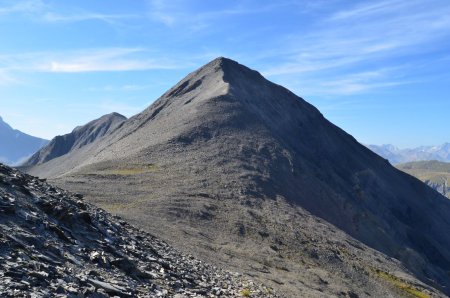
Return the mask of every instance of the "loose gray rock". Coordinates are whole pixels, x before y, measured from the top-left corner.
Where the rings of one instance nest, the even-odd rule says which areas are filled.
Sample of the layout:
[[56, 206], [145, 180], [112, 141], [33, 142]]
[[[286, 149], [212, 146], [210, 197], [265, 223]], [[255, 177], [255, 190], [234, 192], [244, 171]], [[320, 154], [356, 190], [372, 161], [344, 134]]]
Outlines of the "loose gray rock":
[[[246, 287], [254, 293], [263, 293], [266, 289], [262, 286], [182, 254], [157, 238], [136, 228], [98, 208], [80, 200], [80, 196], [49, 185], [41, 180], [0, 164], [0, 197], [3, 202], [8, 202], [8, 208], [0, 208], [0, 297], [172, 297], [176, 295], [180, 297], [236, 297]], [[276, 297], [275, 294], [268, 295], [256, 294], [251, 297]], [[231, 292], [219, 287], [223, 284], [231, 285]]]

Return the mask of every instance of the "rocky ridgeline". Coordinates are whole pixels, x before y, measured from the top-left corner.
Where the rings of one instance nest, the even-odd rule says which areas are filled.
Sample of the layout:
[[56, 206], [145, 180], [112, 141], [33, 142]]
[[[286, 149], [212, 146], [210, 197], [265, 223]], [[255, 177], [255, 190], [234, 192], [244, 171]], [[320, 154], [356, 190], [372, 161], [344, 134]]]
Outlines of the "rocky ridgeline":
[[241, 296], [260, 297], [275, 297], [271, 290], [258, 285], [238, 274], [227, 272], [202, 262], [189, 255], [182, 254], [155, 237], [136, 228], [98, 208], [84, 202], [81, 195], [70, 193], [50, 185], [43, 180], [25, 174], [0, 164], [0, 297], [7, 297], [169, 297], [237, 297]]

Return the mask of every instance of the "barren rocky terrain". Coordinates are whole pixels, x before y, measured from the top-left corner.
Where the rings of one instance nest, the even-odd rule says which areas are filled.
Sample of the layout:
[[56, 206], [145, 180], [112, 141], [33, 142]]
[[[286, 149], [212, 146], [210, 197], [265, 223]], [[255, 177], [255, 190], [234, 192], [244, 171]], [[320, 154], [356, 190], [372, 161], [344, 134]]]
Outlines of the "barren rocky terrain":
[[242, 273], [288, 297], [428, 297], [449, 295], [450, 279], [450, 201], [414, 178], [396, 169], [330, 122], [314, 107], [288, 90], [265, 79], [257, 72], [226, 58], [218, 58], [189, 75], [160, 97], [154, 104], [88, 144], [45, 162], [31, 162], [23, 169], [34, 175], [47, 178], [59, 186], [85, 195], [85, 199], [162, 238], [177, 248], [201, 259]]
[[80, 194], [73, 194], [48, 184], [43, 180], [23, 174], [0, 164], [0, 297], [181, 297], [232, 297], [250, 295], [254, 297], [276, 297], [272, 289], [258, 285], [237, 273], [228, 272], [202, 262], [187, 254], [182, 254], [157, 238], [128, 224], [123, 220], [85, 202]]

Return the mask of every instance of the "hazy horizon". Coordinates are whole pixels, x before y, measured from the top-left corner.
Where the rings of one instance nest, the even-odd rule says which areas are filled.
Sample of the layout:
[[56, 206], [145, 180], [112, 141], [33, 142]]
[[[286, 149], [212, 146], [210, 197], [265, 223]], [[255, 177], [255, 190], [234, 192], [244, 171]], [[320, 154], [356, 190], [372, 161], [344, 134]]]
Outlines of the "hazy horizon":
[[424, 145], [438, 145], [450, 141], [447, 136], [450, 78], [447, 70], [450, 65], [450, 22], [447, 16], [450, 12], [450, 3], [442, 0], [424, 1], [277, 1], [233, 1], [206, 3], [199, 1], [133, 1], [115, 0], [106, 5], [90, 1], [74, 1], [15, 0], [0, 3], [0, 31], [4, 41], [0, 46], [0, 116], [12, 127], [30, 135], [47, 139], [70, 132], [76, 127], [110, 112], [117, 112], [129, 117], [141, 111], [187, 74], [218, 56], [228, 57], [261, 72], [268, 79], [286, 87], [315, 106], [331, 121], [365, 144], [392, 144], [401, 148], [409, 148]]

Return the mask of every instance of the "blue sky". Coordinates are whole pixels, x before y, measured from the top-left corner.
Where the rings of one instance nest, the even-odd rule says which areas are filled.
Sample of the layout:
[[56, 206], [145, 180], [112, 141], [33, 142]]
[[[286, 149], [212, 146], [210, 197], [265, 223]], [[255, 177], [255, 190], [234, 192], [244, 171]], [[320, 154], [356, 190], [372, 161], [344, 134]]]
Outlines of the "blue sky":
[[48, 138], [69, 132], [76, 126], [113, 111], [129, 116], [141, 111], [187, 74], [218, 56], [227, 56], [259, 71], [269, 79], [288, 88], [319, 108], [326, 117], [364, 143], [392, 143], [401, 147], [438, 144], [449, 141], [450, 79], [450, 0], [398, 1], [303, 1], [281, 0], [276, 1], [254, 0], [229, 1], [171, 0], [115, 0], [103, 1], [81, 0], [0, 0], [0, 114], [11, 126], [33, 135]]

